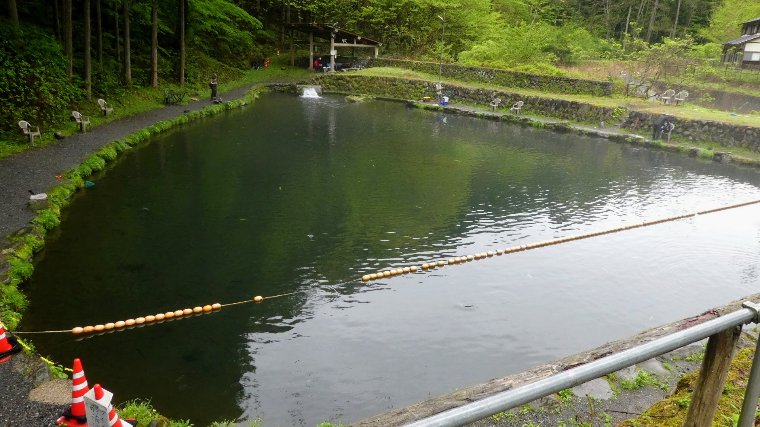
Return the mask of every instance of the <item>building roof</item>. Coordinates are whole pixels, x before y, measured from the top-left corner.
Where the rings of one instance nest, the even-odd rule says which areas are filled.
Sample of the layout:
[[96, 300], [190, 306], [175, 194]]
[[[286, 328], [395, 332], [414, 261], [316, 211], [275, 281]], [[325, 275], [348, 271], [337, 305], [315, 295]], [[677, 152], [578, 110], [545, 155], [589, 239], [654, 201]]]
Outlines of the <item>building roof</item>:
[[382, 43], [371, 39], [366, 38], [358, 34], [345, 30], [341, 29], [334, 25], [319, 24], [313, 23], [295, 23], [290, 25], [292, 29], [305, 33], [312, 33], [316, 36], [328, 40], [329, 40], [334, 33], [336, 42], [350, 43], [360, 45], [382, 46]]
[[760, 33], [756, 33], [758, 34], [744, 35], [734, 40], [723, 43], [724, 46], [739, 46], [756, 39], [760, 39]]

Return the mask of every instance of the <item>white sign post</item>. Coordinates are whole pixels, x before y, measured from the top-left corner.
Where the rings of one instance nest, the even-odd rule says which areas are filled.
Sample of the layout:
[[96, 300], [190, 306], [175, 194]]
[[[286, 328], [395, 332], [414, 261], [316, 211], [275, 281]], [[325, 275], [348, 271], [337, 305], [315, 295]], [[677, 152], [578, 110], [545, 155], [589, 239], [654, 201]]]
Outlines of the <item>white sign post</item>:
[[104, 396], [98, 400], [95, 397], [95, 391], [92, 387], [84, 396], [84, 400], [88, 427], [110, 427], [109, 420], [109, 409], [113, 395], [112, 393], [104, 389], [103, 390]]

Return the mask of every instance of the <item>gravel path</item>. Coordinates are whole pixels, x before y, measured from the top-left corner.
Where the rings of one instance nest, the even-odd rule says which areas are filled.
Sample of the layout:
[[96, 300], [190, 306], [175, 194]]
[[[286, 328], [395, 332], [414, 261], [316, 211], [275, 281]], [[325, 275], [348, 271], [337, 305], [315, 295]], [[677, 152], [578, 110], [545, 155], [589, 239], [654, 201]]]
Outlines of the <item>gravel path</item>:
[[[0, 427], [43, 427], [54, 426], [56, 421], [70, 403], [71, 384], [65, 380], [51, 380], [47, 366], [37, 358], [22, 354], [18, 354], [9, 361], [0, 366]], [[39, 390], [51, 389], [50, 385], [66, 385], [63, 389], [40, 396]], [[31, 391], [35, 389], [34, 400], [30, 399]], [[62, 381], [68, 384], [61, 384]]]

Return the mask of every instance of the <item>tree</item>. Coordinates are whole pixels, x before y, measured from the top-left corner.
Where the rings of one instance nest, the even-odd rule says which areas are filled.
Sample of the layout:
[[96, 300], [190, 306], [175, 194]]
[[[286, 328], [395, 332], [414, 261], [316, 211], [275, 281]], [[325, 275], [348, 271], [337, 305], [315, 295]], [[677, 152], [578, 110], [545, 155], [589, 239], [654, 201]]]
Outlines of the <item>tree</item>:
[[186, 50], [185, 33], [186, 11], [186, 0], [178, 0], [179, 12], [179, 45], [180, 51], [179, 74], [179, 81], [180, 85], [184, 85], [185, 81]]
[[67, 64], [66, 73], [70, 80], [73, 76], [73, 38], [72, 15], [72, 0], [64, 0], [64, 27], [65, 49], [67, 60]]
[[96, 0], [96, 8], [97, 30], [97, 44], [98, 60], [99, 66], [102, 70], [103, 60], [103, 49], [102, 26], [101, 4], [101, 0]]
[[152, 0], [151, 37], [151, 86], [155, 88], [158, 87], [158, 11], [157, 0]]
[[84, 44], [84, 66], [86, 98], [89, 102], [92, 98], [92, 81], [91, 58], [91, 33], [90, 0], [84, 0], [84, 37], [85, 37]]
[[129, 0], [123, 0], [124, 28], [124, 61], [123, 66], [125, 85], [130, 86], [132, 81], [131, 70], [131, 61], [130, 54], [131, 56], [130, 37], [130, 24], [129, 15], [130, 13]]
[[9, 16], [15, 33], [17, 33], [19, 29], [19, 22], [18, 11], [17, 7], [16, 0], [8, 0]]

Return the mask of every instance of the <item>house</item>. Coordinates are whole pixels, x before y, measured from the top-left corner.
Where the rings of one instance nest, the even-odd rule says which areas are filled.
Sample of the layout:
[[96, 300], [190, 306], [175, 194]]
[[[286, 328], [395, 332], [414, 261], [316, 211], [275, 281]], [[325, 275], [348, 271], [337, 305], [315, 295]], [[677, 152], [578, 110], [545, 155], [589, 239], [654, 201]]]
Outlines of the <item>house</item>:
[[760, 67], [760, 17], [742, 23], [742, 36], [736, 39], [723, 44], [723, 53], [722, 62], [727, 63], [735, 63], [741, 66]]

